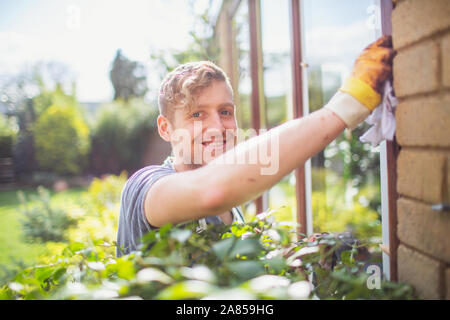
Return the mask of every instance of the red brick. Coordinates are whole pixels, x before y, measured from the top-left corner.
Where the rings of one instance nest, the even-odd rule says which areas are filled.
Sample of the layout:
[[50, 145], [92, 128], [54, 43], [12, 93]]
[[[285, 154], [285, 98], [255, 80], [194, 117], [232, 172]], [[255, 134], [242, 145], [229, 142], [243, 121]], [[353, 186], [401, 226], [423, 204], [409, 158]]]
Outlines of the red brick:
[[446, 241], [450, 230], [450, 215], [446, 212], [435, 211], [431, 210], [431, 206], [412, 200], [401, 198], [397, 201], [398, 211], [398, 226], [397, 233], [401, 242], [406, 244], [430, 255], [440, 260], [450, 263], [450, 241]]
[[[449, 33], [442, 39], [441, 46], [442, 71], [443, 85], [448, 88], [450, 87], [450, 33]], [[449, 19], [450, 21], [450, 16]]]
[[404, 97], [410, 95], [421, 93], [426, 93], [434, 91], [439, 88], [438, 69], [439, 46], [435, 42], [430, 40], [413, 46], [404, 50], [400, 51], [394, 59], [393, 65], [394, 83], [395, 92], [397, 97]]
[[396, 49], [403, 47], [431, 35], [450, 27], [450, 1], [446, 0], [409, 0], [398, 3], [392, 14], [393, 42]]
[[433, 152], [426, 150], [414, 150], [402, 149], [397, 160], [397, 190], [399, 194], [427, 202], [430, 204], [443, 202], [446, 195], [444, 194], [445, 188], [445, 173], [447, 157], [448, 155], [442, 152]]
[[400, 102], [396, 110], [396, 135], [398, 143], [403, 146], [423, 146], [446, 147], [450, 147], [450, 95], [448, 94], [441, 98], [437, 96], [422, 97], [414, 99], [410, 99]]
[[415, 289], [419, 297], [423, 299], [440, 299], [440, 290], [441, 292], [440, 277], [442, 266], [440, 262], [430, 258], [414, 250], [410, 249], [401, 244], [398, 249], [398, 275], [399, 281], [411, 284]]

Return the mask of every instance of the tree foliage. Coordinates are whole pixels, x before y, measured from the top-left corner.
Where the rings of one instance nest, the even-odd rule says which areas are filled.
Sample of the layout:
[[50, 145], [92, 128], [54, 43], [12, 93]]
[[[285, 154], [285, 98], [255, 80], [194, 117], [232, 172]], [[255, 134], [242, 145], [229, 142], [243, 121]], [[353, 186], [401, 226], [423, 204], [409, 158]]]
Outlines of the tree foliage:
[[343, 239], [333, 234], [319, 234], [297, 241], [291, 228], [285, 224], [272, 222], [266, 215], [263, 219], [256, 218], [244, 225], [235, 224], [231, 226], [211, 226], [200, 232], [196, 228], [196, 224], [189, 223], [182, 226], [167, 225], [144, 236], [142, 244], [138, 250], [119, 258], [114, 257], [115, 246], [100, 240], [94, 240], [89, 243], [73, 242], [63, 248], [61, 253], [51, 258], [48, 263], [22, 270], [0, 289], [0, 298], [5, 299], [216, 299], [407, 299], [415, 298], [409, 285], [387, 282], [379, 277], [377, 289], [370, 286], [370, 274], [366, 272], [367, 262], [358, 260], [359, 248], [353, 243], [345, 243]]
[[143, 97], [147, 91], [147, 80], [145, 67], [141, 63], [130, 60], [123, 55], [120, 49], [116, 51], [116, 55], [112, 64], [112, 68], [110, 72], [110, 79], [114, 89], [114, 100], [121, 98], [126, 101], [133, 97]]
[[59, 174], [66, 175], [76, 174], [80, 173], [86, 164], [87, 156], [90, 148], [89, 129], [83, 118], [75, 107], [69, 106], [52, 105], [46, 109], [36, 122], [33, 129], [34, 138], [36, 150], [36, 158], [41, 169], [55, 172]]
[[215, 21], [210, 12], [211, 4], [211, 0], [209, 0], [210, 5], [205, 8], [202, 13], [195, 13], [194, 7], [195, 3], [194, 1], [190, 1], [190, 7], [194, 18], [194, 22], [189, 33], [191, 40], [186, 49], [177, 51], [172, 50], [168, 51], [163, 50], [151, 53], [151, 58], [156, 61], [158, 65], [162, 66], [161, 75], [162, 76], [176, 68], [178, 65], [195, 61], [211, 61], [217, 64], [220, 52], [218, 43], [214, 33], [215, 25]]
[[11, 157], [12, 155], [13, 145], [17, 138], [18, 127], [13, 118], [4, 115], [0, 112], [0, 158], [5, 157]]
[[26, 199], [25, 195], [21, 191], [19, 194], [22, 206], [21, 210], [23, 215], [21, 220], [24, 233], [26, 239], [31, 242], [37, 241], [40, 242], [50, 242], [48, 241], [59, 242], [66, 241], [67, 237], [66, 232], [68, 228], [76, 223], [76, 220], [71, 218], [63, 208], [53, 206], [50, 202], [50, 196], [49, 191], [42, 187], [38, 187], [38, 196], [33, 197], [37, 204], [29, 208], [27, 202], [32, 199]]
[[97, 113], [95, 122], [92, 129], [92, 151], [91, 168], [96, 174], [109, 173], [119, 174], [122, 170], [133, 171], [138, 169], [141, 165], [142, 158], [148, 146], [150, 134], [156, 130], [156, 119], [158, 110], [154, 105], [146, 104], [142, 98], [134, 98], [127, 101], [120, 99], [107, 104], [103, 104]]

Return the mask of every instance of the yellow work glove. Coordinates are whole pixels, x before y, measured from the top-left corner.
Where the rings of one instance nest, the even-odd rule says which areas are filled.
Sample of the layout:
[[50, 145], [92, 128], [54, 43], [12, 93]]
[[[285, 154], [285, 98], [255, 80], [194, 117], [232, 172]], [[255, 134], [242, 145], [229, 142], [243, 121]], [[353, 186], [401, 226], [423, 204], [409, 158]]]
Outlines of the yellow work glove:
[[340, 91], [348, 93], [354, 97], [372, 111], [376, 107], [381, 103], [381, 95], [384, 81], [392, 77], [392, 62], [395, 52], [392, 48], [392, 41], [391, 36], [383, 36], [363, 50], [362, 54], [356, 59], [351, 75], [344, 83], [340, 89]]
[[381, 102], [381, 95], [384, 81], [392, 77], [392, 62], [395, 52], [392, 48], [392, 41], [391, 36], [383, 36], [376, 41], [365, 48], [361, 54], [356, 60], [351, 75], [345, 81], [339, 90], [325, 107], [333, 111], [346, 123], [348, 128], [353, 129], [371, 113]]

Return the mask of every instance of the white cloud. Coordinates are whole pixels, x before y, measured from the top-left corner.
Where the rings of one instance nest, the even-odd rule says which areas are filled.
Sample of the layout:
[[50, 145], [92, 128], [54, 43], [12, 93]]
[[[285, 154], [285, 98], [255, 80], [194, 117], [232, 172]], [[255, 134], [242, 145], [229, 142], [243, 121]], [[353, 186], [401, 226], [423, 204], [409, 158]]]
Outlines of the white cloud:
[[364, 48], [370, 43], [375, 40], [375, 31], [367, 26], [366, 21], [362, 20], [343, 26], [338, 26], [333, 28], [327, 27], [319, 27], [306, 31], [306, 38], [305, 42], [307, 63], [311, 64], [329, 62], [342, 63], [347, 64], [353, 61]]

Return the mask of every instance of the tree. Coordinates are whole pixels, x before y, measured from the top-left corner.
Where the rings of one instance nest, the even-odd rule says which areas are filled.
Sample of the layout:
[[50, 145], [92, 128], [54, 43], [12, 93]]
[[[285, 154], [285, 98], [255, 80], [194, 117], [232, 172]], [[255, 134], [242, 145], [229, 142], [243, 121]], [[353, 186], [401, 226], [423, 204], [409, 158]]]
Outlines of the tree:
[[196, 2], [192, 0], [189, 3], [191, 12], [194, 17], [194, 22], [189, 33], [191, 41], [185, 50], [177, 51], [161, 51], [151, 53], [151, 58], [157, 62], [157, 64], [163, 67], [161, 71], [161, 78], [163, 78], [166, 73], [171, 71], [179, 65], [189, 62], [196, 61], [202, 61], [207, 60], [218, 64], [218, 60], [220, 52], [214, 32], [215, 20], [211, 13], [212, 1], [209, 0], [209, 5], [200, 13], [196, 13], [194, 7]]
[[38, 165], [35, 158], [35, 148], [32, 130], [34, 124], [41, 114], [51, 105], [56, 103], [65, 105], [67, 103], [73, 104], [76, 100], [75, 95], [75, 89], [74, 76], [67, 66], [57, 61], [37, 62], [30, 66], [24, 66], [22, 70], [16, 74], [8, 76], [2, 76], [0, 79], [0, 100], [5, 108], [4, 113], [18, 124], [19, 130], [13, 149], [14, 165], [17, 176], [29, 176], [32, 171], [36, 169]]
[[110, 77], [114, 90], [114, 100], [121, 98], [127, 101], [132, 97], [143, 97], [146, 93], [148, 89], [147, 84], [147, 79], [145, 73], [146, 71], [144, 66], [138, 62], [130, 60], [123, 55], [120, 49], [118, 49], [110, 72]]
[[90, 146], [89, 133], [89, 129], [80, 112], [77, 105], [61, 105], [55, 104], [48, 107], [37, 120], [33, 127], [33, 136], [35, 144], [36, 156], [40, 169], [52, 171], [58, 174], [66, 175], [77, 174], [81, 173], [86, 162]]

